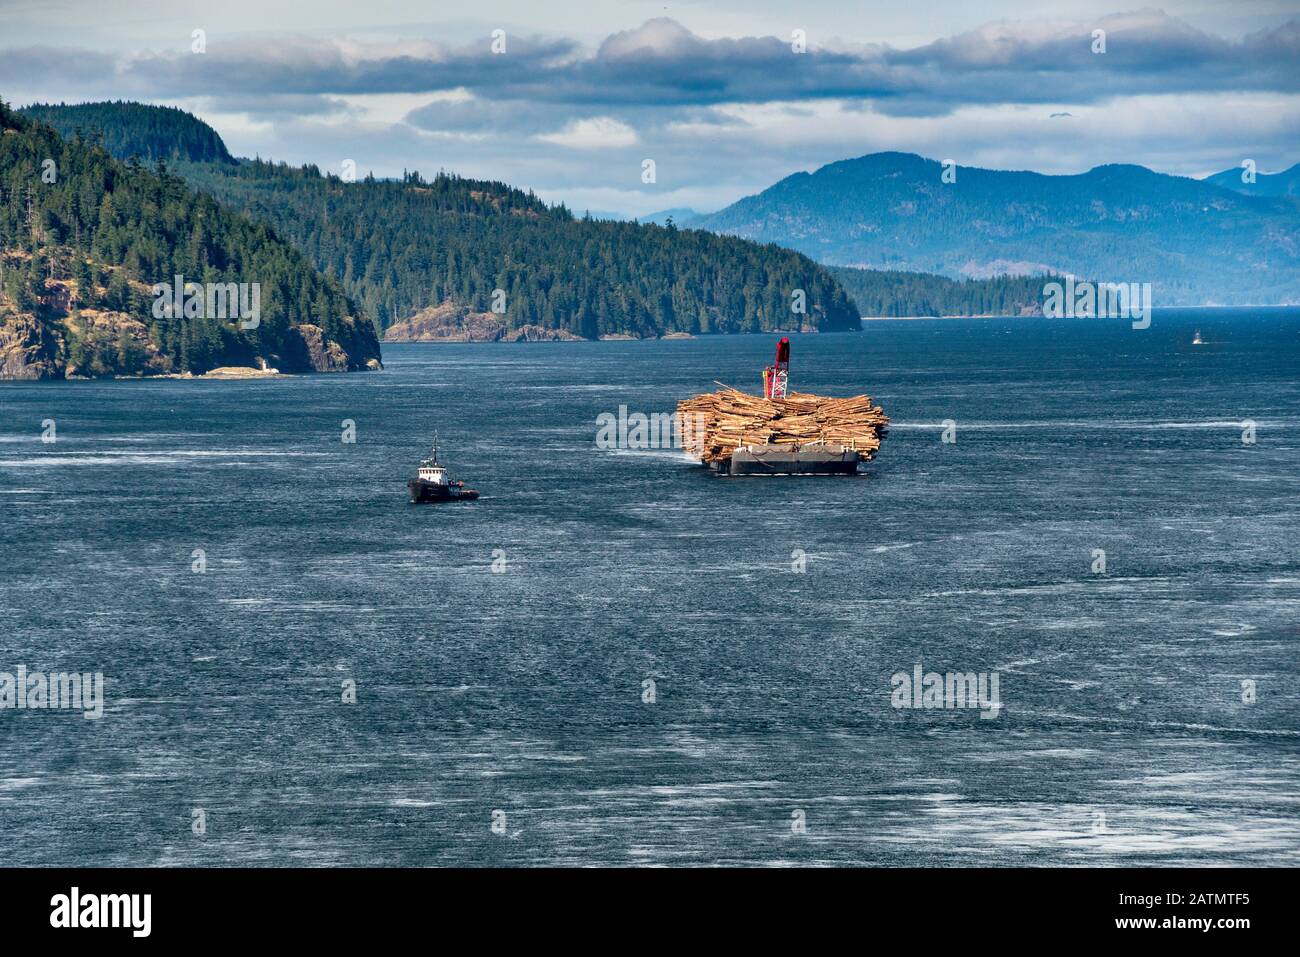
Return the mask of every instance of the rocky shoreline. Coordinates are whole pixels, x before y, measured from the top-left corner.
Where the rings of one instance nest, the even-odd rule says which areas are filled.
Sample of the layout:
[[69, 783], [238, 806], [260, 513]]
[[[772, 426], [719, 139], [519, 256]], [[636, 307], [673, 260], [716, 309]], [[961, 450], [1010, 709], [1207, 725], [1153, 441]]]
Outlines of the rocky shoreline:
[[473, 311], [466, 307], [448, 301], [436, 306], [426, 307], [407, 319], [390, 326], [382, 340], [386, 342], [510, 342], [583, 341], [581, 337], [564, 330], [549, 329], [533, 324], [527, 324], [514, 329], [508, 327], [505, 318], [495, 313]]
[[[319, 325], [303, 323], [291, 326], [279, 354], [253, 357], [263, 368], [238, 364], [249, 360], [247, 355], [231, 355], [223, 365], [202, 373], [178, 372], [151, 339], [148, 326], [125, 312], [99, 309], [84, 309], [43, 319], [33, 312], [18, 310], [0, 296], [0, 380], [31, 381], [57, 379], [120, 378], [253, 378], [283, 373], [326, 373], [383, 369], [376, 340], [359, 332], [357, 321], [349, 318], [350, 344], [362, 354], [352, 357], [338, 341], [327, 338]], [[130, 354], [131, 360], [118, 368], [92, 370], [80, 367], [70, 343], [84, 339], [89, 334]]]
[[[553, 329], [534, 324], [510, 328], [504, 316], [488, 312], [480, 312], [448, 301], [436, 306], [427, 307], [409, 318], [390, 326], [382, 338], [385, 343], [546, 342], [580, 342], [591, 341], [564, 329]], [[641, 341], [643, 337], [622, 333], [599, 335], [599, 341]], [[687, 332], [670, 332], [655, 338], [675, 340], [696, 338]]]

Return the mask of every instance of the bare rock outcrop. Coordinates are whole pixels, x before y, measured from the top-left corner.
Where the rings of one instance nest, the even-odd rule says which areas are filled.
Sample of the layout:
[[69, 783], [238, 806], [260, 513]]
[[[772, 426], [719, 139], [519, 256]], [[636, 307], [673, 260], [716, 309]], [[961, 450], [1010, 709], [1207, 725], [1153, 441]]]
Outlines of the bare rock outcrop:
[[322, 328], [313, 324], [300, 324], [289, 328], [285, 343], [285, 354], [277, 359], [276, 366], [285, 371], [340, 372], [349, 371], [349, 356], [337, 342], [325, 339]]
[[427, 307], [409, 318], [390, 326], [383, 337], [385, 342], [508, 342], [581, 341], [581, 337], [562, 329], [552, 329], [534, 324], [527, 324], [514, 329], [508, 328], [504, 317], [490, 312], [477, 312], [451, 301], [446, 301], [438, 305]]
[[29, 313], [20, 313], [0, 305], [0, 379], [33, 380], [63, 377], [63, 366], [61, 344], [35, 316]]

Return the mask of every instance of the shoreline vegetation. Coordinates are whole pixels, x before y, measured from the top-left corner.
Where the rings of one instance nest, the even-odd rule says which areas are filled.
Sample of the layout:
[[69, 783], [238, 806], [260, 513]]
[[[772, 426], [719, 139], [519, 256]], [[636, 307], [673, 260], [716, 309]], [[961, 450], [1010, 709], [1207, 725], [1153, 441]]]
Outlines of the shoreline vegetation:
[[833, 266], [828, 268], [858, 307], [862, 319], [1009, 316], [1042, 315], [1043, 285], [1055, 278], [1050, 273], [959, 279], [928, 273]]
[[[0, 104], [0, 219], [0, 379], [143, 377], [262, 378], [272, 374], [381, 370], [381, 343], [523, 342], [680, 340], [715, 334], [853, 332], [885, 319], [1033, 317], [1043, 315], [1043, 285], [1056, 275], [1027, 261], [1005, 261], [1017, 274], [984, 276], [967, 261], [965, 279], [907, 270], [824, 265], [790, 248], [697, 228], [582, 218], [507, 184], [406, 171], [400, 179], [348, 178], [319, 168], [233, 157], [214, 128], [180, 109], [121, 102], [35, 106], [15, 112]], [[181, 306], [182, 279], [206, 286], [256, 286], [261, 315], [249, 325]], [[176, 309], [162, 312], [150, 300], [160, 278], [175, 284]], [[901, 153], [854, 161], [863, 168], [920, 162]], [[59, 176], [47, 184], [43, 164], [56, 160]]]
[[[582, 218], [507, 184], [409, 171], [400, 179], [342, 176], [309, 164], [301, 167], [231, 156], [214, 129], [185, 111], [130, 103], [32, 106], [31, 115], [4, 109], [3, 195], [26, 196], [41, 174], [41, 156], [57, 159], [58, 183], [33, 194], [32, 211], [11, 202], [0, 208], [0, 253], [7, 283], [0, 293], [0, 379], [88, 378], [205, 373], [216, 368], [270, 366], [292, 373], [381, 369], [381, 342], [639, 340], [716, 333], [857, 331], [859, 310], [827, 269], [799, 252], [699, 230]], [[150, 310], [150, 290], [163, 280], [179, 289], [235, 282], [259, 289], [261, 324], [244, 325], [204, 312]]]
[[676, 331], [688, 334], [767, 332], [796, 318], [806, 329], [839, 330], [856, 327], [858, 309], [826, 267], [792, 250], [702, 231], [576, 217], [564, 206], [548, 206], [532, 194], [503, 183], [471, 180], [442, 173], [430, 180], [411, 170], [400, 180], [358, 179], [351, 183], [314, 166], [298, 167], [243, 159], [235, 167], [211, 163], [177, 163], [172, 166], [189, 184], [234, 210], [263, 219], [326, 274], [336, 277], [385, 340], [547, 341], [621, 336], [650, 338]]
[[[291, 372], [361, 371], [381, 368], [378, 336], [335, 280], [315, 270], [305, 257], [263, 224], [227, 209], [159, 166], [154, 168], [120, 160], [77, 135], [63, 140], [54, 129], [11, 110], [0, 101], [0, 274], [0, 379], [29, 380], [202, 373], [232, 367], [271, 367]], [[244, 288], [256, 313], [231, 316], [231, 302], [245, 302]], [[222, 290], [222, 306], [213, 294], [179, 296], [178, 289]]]
[[[385, 338], [385, 343], [407, 345], [453, 345], [499, 343], [617, 342], [681, 341], [708, 338], [728, 334], [716, 333], [700, 335], [672, 332], [660, 336], [640, 337], [625, 335], [609, 335], [590, 340], [579, 337], [525, 338], [469, 338], [463, 334], [421, 338]], [[300, 373], [286, 373], [274, 368], [260, 368], [248, 366], [225, 366], [198, 373], [187, 372], [120, 374], [110, 377], [117, 380], [170, 379], [180, 380], [235, 381], [262, 379], [296, 378]], [[1024, 319], [1043, 318], [1041, 314], [1024, 314], [988, 313], [984, 314], [928, 316], [862, 316], [861, 322], [900, 322], [940, 321], [954, 319]], [[1181, 312], [1199, 309], [1240, 311], [1262, 309], [1293, 309], [1299, 307], [1294, 304], [1265, 304], [1261, 305], [1216, 305], [1167, 307], [1168, 311]], [[795, 330], [775, 330], [770, 335], [816, 335], [820, 333]], [[71, 381], [91, 381], [94, 377], [74, 375], [67, 378]]]

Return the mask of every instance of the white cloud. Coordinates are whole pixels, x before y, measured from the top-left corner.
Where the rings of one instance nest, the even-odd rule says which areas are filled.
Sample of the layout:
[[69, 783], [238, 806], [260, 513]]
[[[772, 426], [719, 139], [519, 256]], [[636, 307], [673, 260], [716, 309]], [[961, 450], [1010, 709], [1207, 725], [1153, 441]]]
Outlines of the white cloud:
[[[273, 18], [234, 42], [213, 28], [207, 55], [120, 50], [96, 53], [37, 45], [0, 52], [0, 93], [13, 100], [131, 98], [184, 105], [215, 125], [233, 152], [331, 166], [346, 156], [379, 175], [447, 169], [472, 177], [501, 179], [573, 206], [640, 214], [674, 206], [712, 209], [798, 170], [881, 150], [898, 150], [988, 167], [1075, 173], [1103, 163], [1139, 163], [1166, 172], [1199, 175], [1255, 158], [1261, 169], [1281, 169], [1300, 159], [1299, 22], [1281, 29], [1282, 16], [1270, 8], [1248, 27], [1270, 31], [1242, 41], [1216, 35], [1155, 10], [1088, 18], [1085, 0], [1049, 0], [1050, 19], [1014, 19], [980, 26], [955, 13], [960, 0], [941, 0], [942, 16], [891, 8], [886, 17], [896, 31], [875, 30], [864, 13], [836, 7], [846, 41], [808, 19], [810, 54], [793, 55], [787, 38], [793, 26], [740, 0], [689, 9], [693, 28], [662, 18], [590, 39], [611, 14], [584, 20], [572, 10], [558, 10], [540, 32], [509, 27], [509, 54], [495, 57], [486, 50], [487, 31], [445, 30], [428, 20], [419, 31], [386, 27], [382, 0], [364, 42], [337, 26], [338, 7], [327, 11], [312, 33], [280, 38], [284, 25]], [[1093, 56], [1087, 41], [1095, 23], [1110, 30], [1108, 53]], [[1034, 16], [1026, 0], [1003, 0], [996, 14]], [[658, 4], [624, 8], [624, 24], [661, 12]], [[639, 183], [641, 159], [656, 159], [658, 184]], [[900, 43], [899, 23], [925, 41]], [[74, 42], [52, 32], [44, 44]]]
[[635, 145], [638, 141], [637, 132], [626, 124], [611, 117], [600, 116], [572, 122], [559, 132], [536, 135], [535, 139], [568, 148], [586, 150], [620, 148]]

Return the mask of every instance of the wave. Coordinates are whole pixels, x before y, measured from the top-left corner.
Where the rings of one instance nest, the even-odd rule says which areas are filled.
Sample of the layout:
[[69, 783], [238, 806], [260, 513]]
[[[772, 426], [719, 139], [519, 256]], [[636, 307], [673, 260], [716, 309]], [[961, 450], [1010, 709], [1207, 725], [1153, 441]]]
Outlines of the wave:
[[[1140, 431], [1219, 428], [1230, 429], [1241, 429], [1244, 420], [1212, 420], [1177, 422], [1158, 422], [1138, 420], [1097, 420], [1043, 420], [1012, 422], [971, 422], [956, 420], [958, 430], [996, 430], [1085, 428], [1091, 431], [1110, 430], [1123, 430]], [[917, 422], [891, 421], [889, 429], [942, 430], [946, 426], [941, 422]], [[1258, 428], [1291, 428], [1300, 426], [1300, 419], [1251, 419]]]
[[1147, 729], [1166, 729], [1219, 734], [1237, 734], [1253, 736], [1292, 738], [1300, 738], [1300, 730], [1276, 729], [1222, 726], [1201, 723], [1156, 720], [1138, 721], [1133, 719], [1113, 718], [1095, 715], [1079, 715], [1053, 711], [1039, 711], [1016, 709], [1015, 714], [1020, 717], [1050, 718], [1056, 720], [1071, 721], [1087, 724], [1098, 724]]
[[19, 459], [0, 459], [0, 468], [42, 468], [66, 466], [137, 465], [177, 465], [189, 460], [209, 458], [217, 459], [323, 457], [330, 453], [320, 452], [248, 450], [156, 450], [147, 452], [110, 450], [94, 453], [56, 453]]
[[665, 459], [690, 464], [698, 464], [698, 460], [693, 458], [687, 453], [680, 450], [666, 449], [654, 449], [640, 450], [615, 448], [611, 449], [597, 450], [609, 455], [639, 457], [658, 459]]

